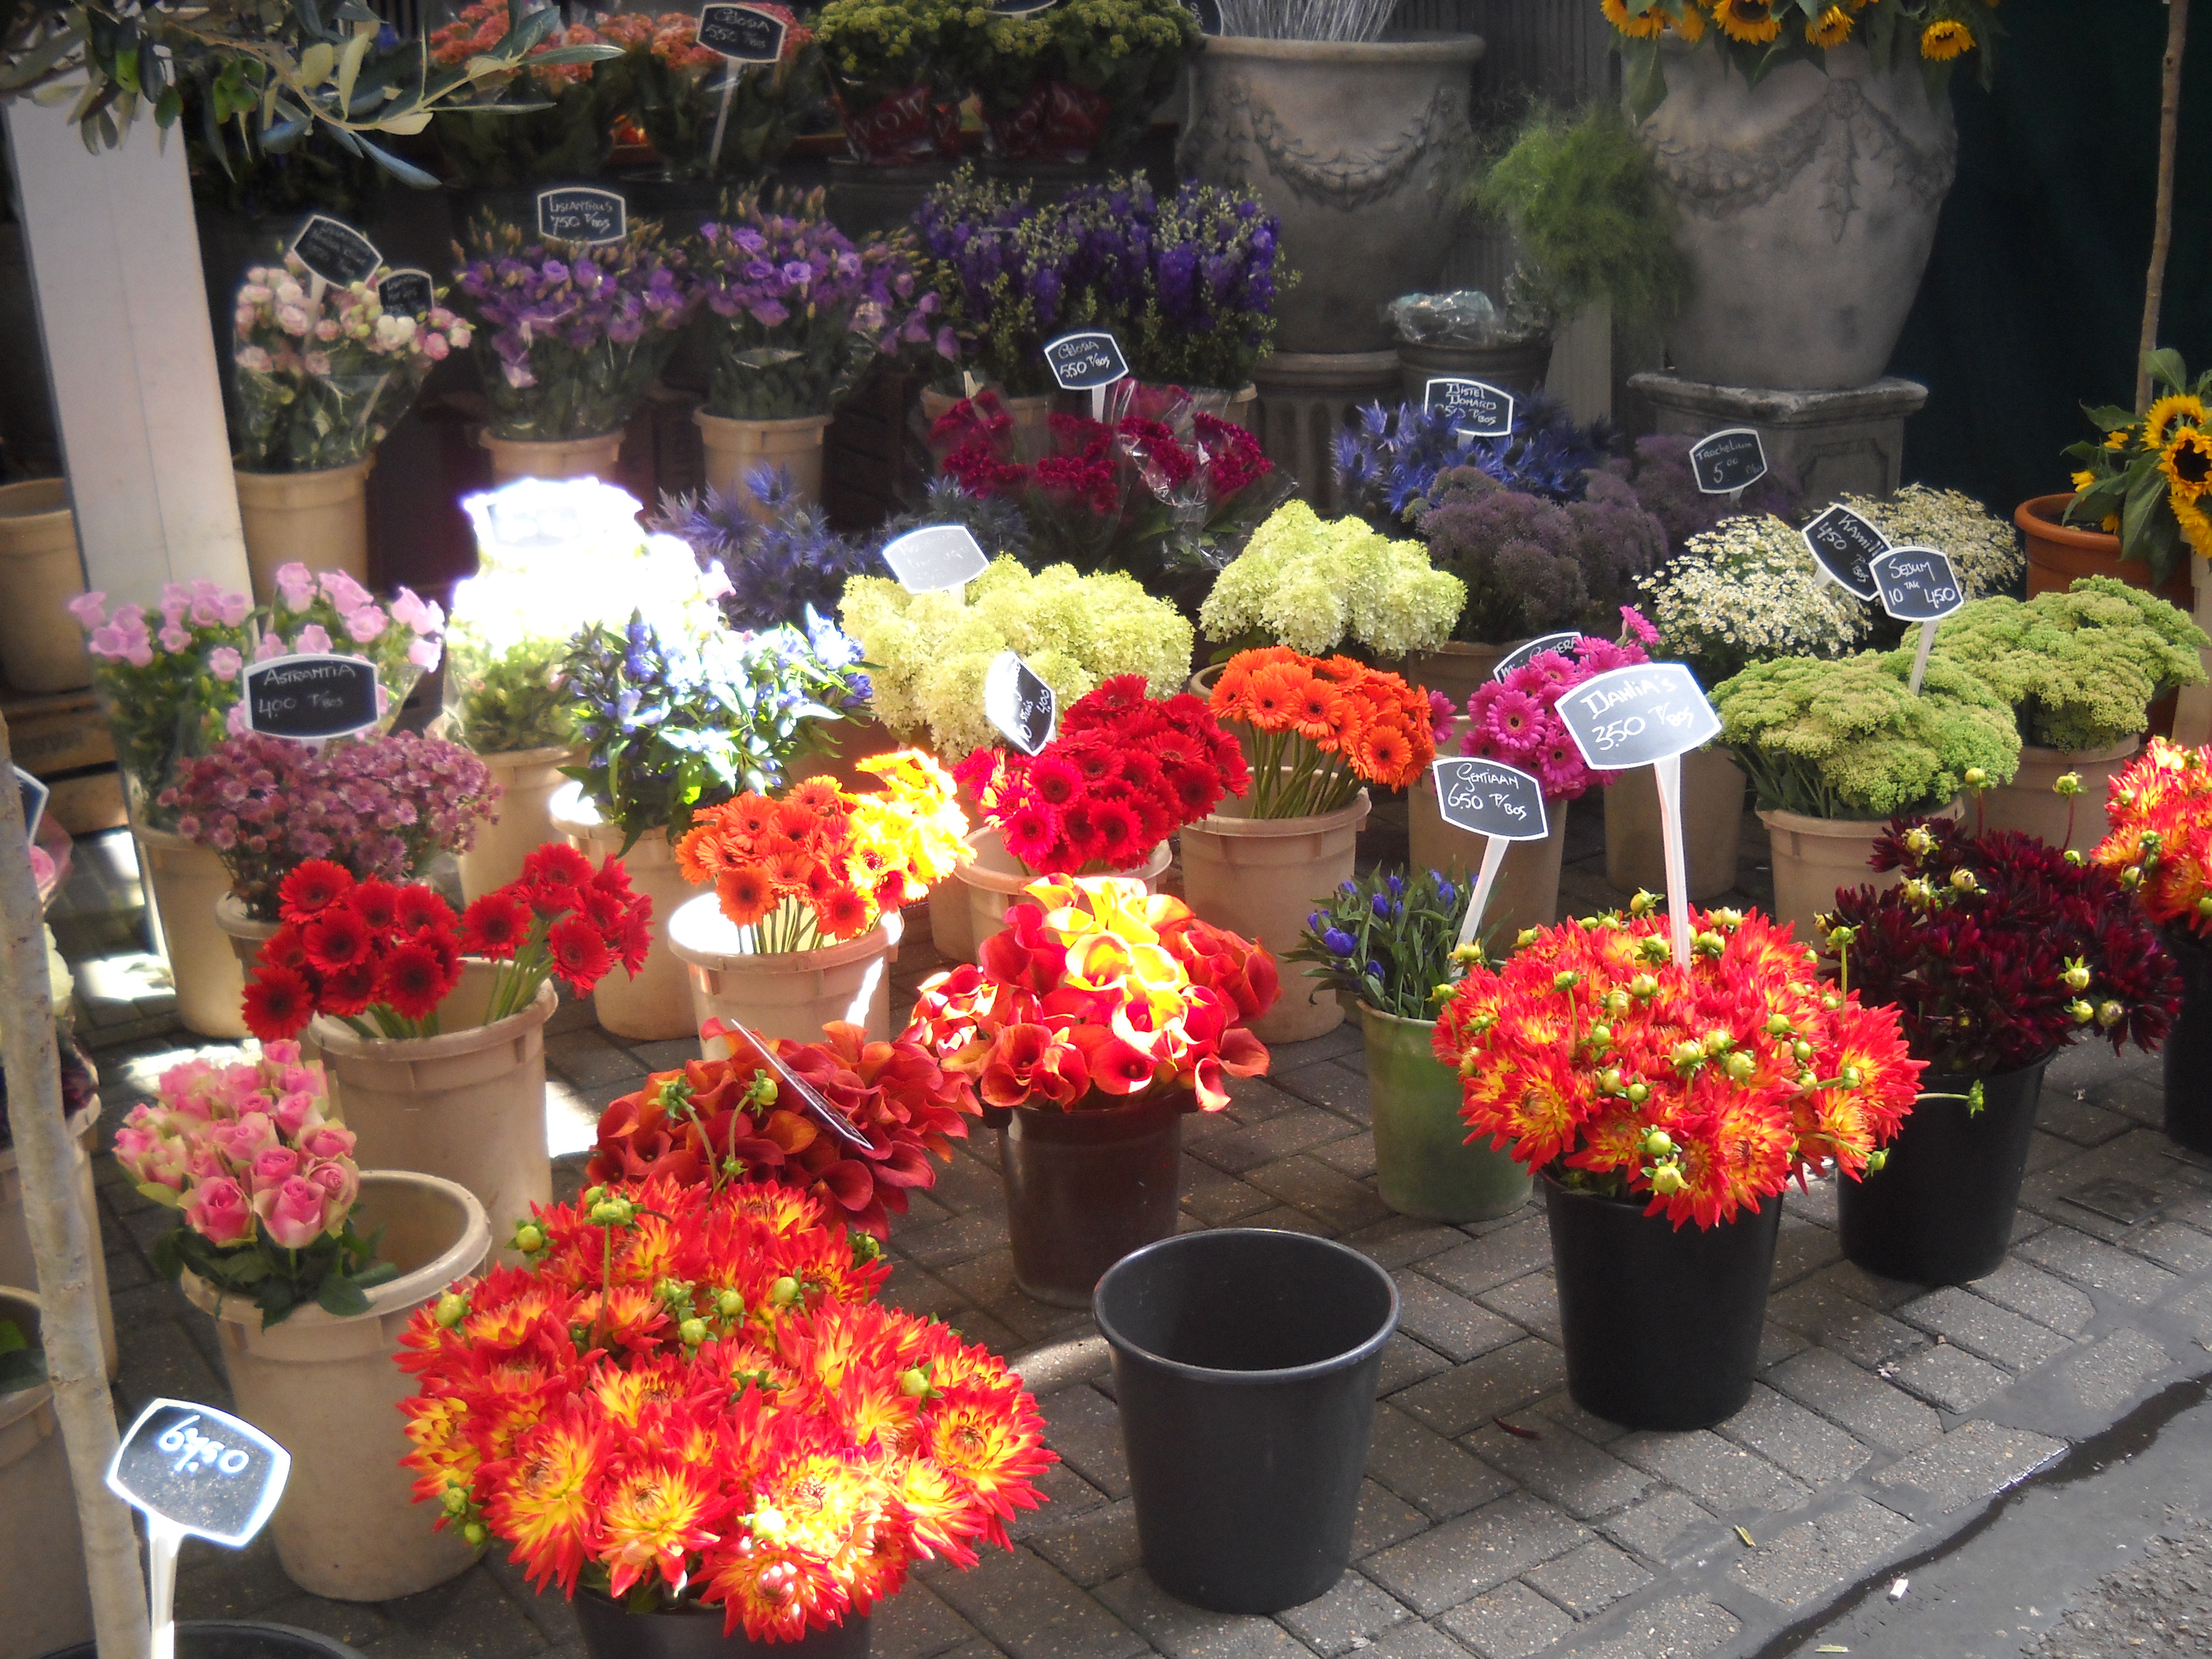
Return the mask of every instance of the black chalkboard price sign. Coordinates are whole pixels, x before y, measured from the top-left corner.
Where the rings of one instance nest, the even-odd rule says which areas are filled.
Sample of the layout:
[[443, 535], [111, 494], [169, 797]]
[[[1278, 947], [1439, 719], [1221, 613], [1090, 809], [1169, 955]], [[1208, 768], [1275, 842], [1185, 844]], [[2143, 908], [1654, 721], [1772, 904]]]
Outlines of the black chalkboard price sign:
[[1554, 705], [1588, 764], [1595, 769], [1621, 770], [1650, 764], [1698, 749], [1719, 732], [1722, 724], [1688, 668], [1674, 662], [1632, 665], [1602, 673], [1562, 694]]
[[1024, 16], [1047, 10], [1058, 3], [1058, 0], [992, 0], [991, 9], [994, 15], [1006, 16]]
[[593, 186], [557, 186], [541, 191], [536, 198], [537, 228], [541, 238], [581, 244], [602, 244], [623, 241], [627, 235], [626, 201], [619, 192]]
[[257, 1534], [276, 1505], [287, 1481], [291, 1459], [285, 1449], [251, 1425], [211, 1407], [169, 1399], [155, 1399], [146, 1407], [124, 1437], [105, 1476], [107, 1488], [175, 1533], [187, 1534], [233, 1547], [242, 1547]]
[[1462, 436], [1497, 438], [1512, 434], [1515, 400], [1510, 393], [1479, 380], [1444, 377], [1429, 378], [1425, 385], [1424, 407], [1428, 411], [1444, 410], [1455, 418], [1454, 432]]
[[984, 690], [985, 714], [993, 725], [1024, 754], [1036, 755], [1050, 742], [1056, 728], [1056, 699], [1052, 689], [1013, 652], [1008, 650], [994, 660], [987, 672]]
[[1479, 758], [1439, 758], [1431, 764], [1440, 814], [1445, 823], [1456, 828], [1510, 842], [1540, 840], [1548, 836], [1549, 824], [1540, 781], [1507, 764]]
[[1802, 535], [1817, 565], [1827, 576], [1858, 599], [1870, 601], [1878, 598], [1879, 589], [1870, 568], [1872, 561], [1889, 550], [1889, 544], [1875, 526], [1846, 507], [1838, 504], [1828, 508], [1804, 527]]
[[1909, 546], [1892, 549], [1871, 562], [1870, 569], [1878, 585], [1881, 601], [1886, 612], [1895, 620], [1925, 623], [1948, 617], [1966, 603], [1961, 585], [1948, 556], [1933, 548]]
[[372, 729], [379, 722], [379, 685], [375, 665], [364, 658], [302, 653], [275, 658], [249, 665], [245, 675], [246, 714], [250, 728], [261, 735], [318, 742]]
[[773, 64], [780, 60], [784, 51], [787, 27], [783, 20], [760, 8], [745, 4], [707, 4], [701, 9], [696, 38], [700, 45], [736, 63]]
[[435, 304], [435, 290], [432, 277], [427, 272], [416, 269], [404, 269], [391, 272], [378, 284], [380, 303], [387, 313], [404, 315], [419, 319], [427, 315]]
[[1732, 494], [1746, 488], [1765, 476], [1769, 467], [1759, 432], [1748, 428], [1720, 430], [1698, 441], [1689, 451], [1695, 481], [1699, 491], [1709, 494]]
[[35, 842], [38, 830], [50, 795], [50, 790], [46, 783], [16, 765], [13, 769], [17, 785], [27, 841]]
[[1498, 662], [1492, 675], [1492, 680], [1502, 681], [1535, 656], [1549, 652], [1565, 654], [1582, 636], [1577, 633], [1571, 630], [1541, 635], [1528, 641], [1509, 653]]
[[1066, 391], [1101, 390], [1128, 376], [1130, 370], [1117, 340], [1110, 332], [1086, 331], [1064, 336], [1048, 343], [1044, 349], [1046, 362], [1059, 386]]
[[975, 537], [963, 525], [930, 526], [898, 538], [885, 545], [882, 554], [902, 586], [911, 594], [956, 589], [983, 574], [990, 562]]
[[1223, 27], [1218, 0], [1188, 0], [1189, 8], [1197, 18], [1202, 33], [1218, 36], [1222, 32]]
[[368, 281], [381, 265], [383, 258], [374, 246], [357, 230], [330, 216], [317, 214], [309, 216], [295, 237], [289, 251], [299, 258], [312, 275], [337, 288]]

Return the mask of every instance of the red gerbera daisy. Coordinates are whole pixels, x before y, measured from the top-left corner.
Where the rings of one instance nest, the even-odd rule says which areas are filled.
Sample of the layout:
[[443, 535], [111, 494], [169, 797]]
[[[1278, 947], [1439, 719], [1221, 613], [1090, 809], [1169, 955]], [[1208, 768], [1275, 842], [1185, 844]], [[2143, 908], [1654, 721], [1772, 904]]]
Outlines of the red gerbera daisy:
[[319, 972], [328, 973], [370, 957], [374, 944], [368, 925], [350, 905], [342, 904], [327, 908], [301, 930], [301, 939], [310, 963]]
[[527, 935], [532, 922], [531, 909], [507, 888], [481, 896], [469, 906], [461, 921], [461, 947], [470, 954], [502, 961], [511, 957]]
[[449, 904], [434, 890], [418, 883], [400, 889], [395, 906], [397, 926], [404, 934], [446, 932], [451, 929], [456, 918]]
[[242, 1016], [251, 1033], [263, 1042], [288, 1040], [306, 1027], [314, 1012], [313, 988], [307, 976], [293, 968], [264, 963], [248, 984], [243, 996]]
[[314, 915], [343, 897], [355, 885], [352, 875], [338, 865], [325, 860], [308, 860], [295, 866], [281, 882], [277, 891], [283, 913], [291, 916], [303, 917]]
[[368, 958], [322, 977], [318, 999], [321, 1012], [341, 1018], [352, 1018], [363, 1013], [375, 996], [379, 978], [379, 963], [373, 958]]
[[410, 940], [397, 946], [382, 960], [376, 1000], [389, 1006], [402, 1018], [420, 1021], [431, 1016], [458, 981], [457, 963], [451, 972], [428, 941]]
[[1142, 844], [1143, 823], [1136, 811], [1126, 802], [1105, 799], [1094, 805], [1091, 819], [1100, 839], [1100, 851], [1097, 856], [1110, 868], [1118, 870], [1133, 867], [1146, 850]]
[[1084, 775], [1066, 761], [1054, 756], [1043, 756], [1029, 763], [1024, 780], [1032, 796], [1054, 809], [1062, 806], [1081, 792]]
[[352, 908], [374, 933], [388, 933], [397, 927], [397, 909], [399, 890], [392, 884], [379, 880], [369, 880], [357, 884], [349, 896]]
[[556, 973], [580, 995], [588, 994], [611, 969], [612, 958], [598, 931], [582, 916], [569, 916], [554, 924], [546, 939]]

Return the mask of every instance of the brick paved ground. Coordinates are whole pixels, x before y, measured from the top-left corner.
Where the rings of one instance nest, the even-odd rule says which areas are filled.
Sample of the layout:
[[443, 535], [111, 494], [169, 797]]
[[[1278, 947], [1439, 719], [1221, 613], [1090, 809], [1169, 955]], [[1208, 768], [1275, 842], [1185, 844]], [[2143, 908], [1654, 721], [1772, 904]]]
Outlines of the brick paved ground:
[[[1323, 1599], [1272, 1619], [1211, 1616], [1166, 1599], [1141, 1571], [1106, 1357], [1085, 1315], [1036, 1304], [1013, 1288], [992, 1141], [969, 1141], [895, 1229], [890, 1299], [1022, 1358], [1063, 1462], [1045, 1483], [1053, 1501], [1015, 1528], [1019, 1547], [965, 1575], [927, 1571], [876, 1620], [881, 1659], [1303, 1659], [1358, 1652], [1372, 1659], [1521, 1659], [1542, 1653], [1628, 1659], [1752, 1653], [1856, 1583], [1963, 1528], [1992, 1496], [2172, 1379], [2212, 1368], [2212, 1163], [2179, 1153], [2160, 1135], [2158, 1062], [2078, 1052], [2051, 1068], [2012, 1256], [1972, 1287], [1931, 1291], [1869, 1276], [1842, 1261], [1829, 1184], [1789, 1200], [1754, 1399], [1713, 1431], [1630, 1434], [1569, 1401], [1541, 1211], [1457, 1229], [1391, 1217], [1373, 1190], [1368, 1091], [1356, 1035], [1347, 1030], [1276, 1052], [1273, 1075], [1241, 1084], [1227, 1114], [1188, 1126], [1184, 1225], [1278, 1225], [1345, 1238], [1392, 1270], [1403, 1292], [1403, 1328], [1389, 1346], [1351, 1572]], [[264, 1547], [235, 1557], [194, 1545], [179, 1591], [183, 1616], [256, 1615], [328, 1631], [376, 1656], [501, 1659], [580, 1652], [570, 1613], [492, 1561], [437, 1591], [370, 1607], [320, 1601], [293, 1589]], [[211, 1324], [149, 1272], [143, 1250], [164, 1224], [103, 1159], [100, 1191], [124, 1360], [118, 1410], [160, 1393], [223, 1401]], [[554, 1144], [570, 1188], [598, 1108], [690, 1047], [617, 1043], [565, 1005], [549, 1035]], [[111, 1125], [175, 1039], [147, 1039], [104, 1055]], [[1595, 812], [1577, 813], [1570, 842], [1569, 908], [1604, 905]], [[902, 992], [932, 965], [925, 943], [900, 963]], [[1757, 842], [1746, 848], [1746, 887], [1764, 886]]]

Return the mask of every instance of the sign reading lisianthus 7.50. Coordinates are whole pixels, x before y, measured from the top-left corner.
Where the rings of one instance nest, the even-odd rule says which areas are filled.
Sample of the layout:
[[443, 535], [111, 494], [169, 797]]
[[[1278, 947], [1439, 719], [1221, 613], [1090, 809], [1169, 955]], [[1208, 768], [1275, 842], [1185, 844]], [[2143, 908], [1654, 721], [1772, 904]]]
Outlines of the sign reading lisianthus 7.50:
[[244, 675], [247, 726], [262, 735], [313, 742], [348, 736], [375, 727], [380, 717], [378, 674], [374, 664], [364, 658], [300, 653], [249, 665]]
[[573, 185], [543, 189], [535, 198], [538, 234], [545, 239], [587, 245], [622, 242], [628, 235], [626, 200], [619, 192], [595, 186]]

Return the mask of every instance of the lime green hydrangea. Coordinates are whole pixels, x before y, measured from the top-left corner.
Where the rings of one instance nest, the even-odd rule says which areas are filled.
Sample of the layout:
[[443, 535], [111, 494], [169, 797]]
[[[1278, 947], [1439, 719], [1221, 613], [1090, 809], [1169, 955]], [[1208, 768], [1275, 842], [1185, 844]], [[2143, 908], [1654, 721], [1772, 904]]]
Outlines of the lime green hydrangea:
[[2009, 781], [2018, 767], [2021, 743], [2009, 704], [1956, 663], [1931, 660], [1918, 696], [1908, 690], [1912, 651], [1865, 653], [1831, 661], [1792, 657], [1753, 663], [1713, 690], [1712, 702], [1723, 723], [1722, 739], [1752, 778], [1760, 807], [1826, 818], [1884, 818], [1900, 811], [1936, 810], [1959, 794], [1969, 769], [1980, 768], [1990, 786]]
[[1223, 571], [1200, 609], [1200, 623], [1209, 640], [1237, 641], [1256, 635], [1309, 655], [1328, 655], [1349, 638], [1385, 659], [1439, 647], [1449, 638], [1467, 602], [1467, 586], [1458, 576], [1433, 569], [1421, 542], [1389, 540], [1359, 518], [1322, 520], [1304, 501], [1291, 501], [1277, 510], [1252, 536], [1244, 551]]
[[2047, 593], [2024, 603], [2003, 597], [1976, 600], [1941, 625], [1933, 659], [1956, 661], [2015, 709], [2024, 741], [2039, 747], [2075, 751], [2107, 749], [2141, 733], [2147, 726], [2147, 704], [2175, 687], [2206, 681], [2199, 650], [2211, 641], [2179, 607], [2109, 577], [2077, 580], [2068, 592]]
[[1170, 696], [1184, 685], [1190, 671], [1194, 631], [1170, 605], [1149, 596], [1133, 578], [1117, 572], [1084, 576], [1063, 563], [1032, 574], [1011, 557], [1000, 557], [962, 593], [911, 594], [887, 578], [856, 577], [847, 585], [840, 607], [840, 623], [861, 646], [870, 668], [875, 716], [904, 741], [924, 741], [948, 763], [999, 739], [983, 713], [982, 684], [991, 662], [1008, 649], [1018, 652], [1065, 704], [1117, 674], [1140, 673], [1154, 696]]

